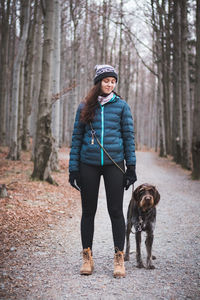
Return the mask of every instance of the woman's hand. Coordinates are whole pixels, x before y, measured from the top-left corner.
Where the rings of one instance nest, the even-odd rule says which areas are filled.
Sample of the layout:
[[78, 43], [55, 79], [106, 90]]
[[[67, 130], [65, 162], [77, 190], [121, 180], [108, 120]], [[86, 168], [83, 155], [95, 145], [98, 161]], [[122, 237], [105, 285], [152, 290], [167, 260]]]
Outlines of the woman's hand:
[[71, 171], [69, 175], [69, 181], [72, 187], [76, 188], [79, 192], [81, 190], [81, 186], [80, 173], [79, 171]]
[[127, 166], [127, 169], [124, 175], [124, 184], [123, 182], [125, 190], [129, 190], [127, 189], [131, 186], [130, 185], [134, 184], [135, 181], [137, 181], [137, 178], [135, 170], [135, 165], [130, 165], [132, 166]]

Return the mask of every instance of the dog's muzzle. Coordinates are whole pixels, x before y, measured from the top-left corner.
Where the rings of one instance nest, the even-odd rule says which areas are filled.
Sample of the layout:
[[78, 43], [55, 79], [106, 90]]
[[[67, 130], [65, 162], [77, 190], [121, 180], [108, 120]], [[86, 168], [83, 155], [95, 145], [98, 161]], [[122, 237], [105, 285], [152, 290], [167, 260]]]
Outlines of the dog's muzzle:
[[149, 195], [144, 195], [141, 200], [139, 206], [144, 210], [146, 210], [150, 208], [154, 205], [154, 200], [153, 196]]

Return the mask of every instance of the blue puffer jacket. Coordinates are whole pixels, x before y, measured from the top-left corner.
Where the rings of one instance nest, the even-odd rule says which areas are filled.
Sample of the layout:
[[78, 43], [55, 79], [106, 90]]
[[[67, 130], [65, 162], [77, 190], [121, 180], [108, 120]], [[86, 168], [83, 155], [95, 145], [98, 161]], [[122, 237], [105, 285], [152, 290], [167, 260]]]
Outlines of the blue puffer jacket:
[[[125, 159], [127, 165], [136, 165], [134, 134], [133, 122], [130, 109], [128, 105], [125, 101], [114, 95], [114, 97], [107, 103], [103, 105], [99, 104], [99, 106], [96, 110], [94, 120], [92, 124], [98, 138], [101, 143], [117, 164]], [[113, 164], [111, 160], [107, 156], [100, 147], [94, 138], [94, 144], [91, 143], [92, 139], [91, 129], [89, 124], [84, 124], [79, 120], [80, 112], [84, 105], [82, 102], [78, 108], [75, 120], [72, 138], [72, 147], [70, 152], [69, 171], [78, 171], [80, 161], [87, 164], [100, 166]]]

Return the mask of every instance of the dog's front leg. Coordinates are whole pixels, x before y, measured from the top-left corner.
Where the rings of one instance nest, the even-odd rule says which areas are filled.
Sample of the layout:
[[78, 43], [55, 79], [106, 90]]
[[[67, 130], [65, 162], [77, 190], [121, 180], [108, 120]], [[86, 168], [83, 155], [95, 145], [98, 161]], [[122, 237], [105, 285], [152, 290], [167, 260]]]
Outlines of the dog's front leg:
[[147, 256], [147, 269], [155, 269], [155, 267], [152, 263], [152, 248], [154, 236], [152, 231], [148, 232], [147, 231], [147, 235], [145, 243], [146, 244]]
[[141, 231], [139, 231], [135, 233], [136, 245], [136, 255], [137, 267], [140, 268], [144, 268], [144, 267], [141, 256]]
[[124, 259], [125, 261], [129, 261], [130, 247], [130, 235], [132, 226], [131, 222], [129, 222], [127, 223], [126, 232], [126, 251]]

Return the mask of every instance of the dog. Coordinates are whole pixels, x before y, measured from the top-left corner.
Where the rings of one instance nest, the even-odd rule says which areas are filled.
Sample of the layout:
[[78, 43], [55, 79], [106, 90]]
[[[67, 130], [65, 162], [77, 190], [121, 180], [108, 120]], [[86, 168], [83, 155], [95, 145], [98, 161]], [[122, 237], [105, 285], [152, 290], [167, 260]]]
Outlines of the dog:
[[125, 260], [129, 262], [130, 244], [130, 234], [133, 225], [135, 229], [136, 249], [136, 259], [138, 268], [145, 268], [141, 256], [141, 232], [144, 231], [148, 234], [145, 241], [147, 253], [147, 262], [146, 269], [156, 269], [151, 260], [156, 258], [152, 256], [152, 248], [154, 236], [154, 232], [156, 221], [156, 206], [160, 200], [160, 195], [158, 191], [155, 186], [146, 183], [139, 186], [133, 191], [132, 196], [128, 208], [127, 214], [126, 237], [126, 245]]

